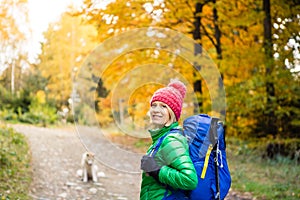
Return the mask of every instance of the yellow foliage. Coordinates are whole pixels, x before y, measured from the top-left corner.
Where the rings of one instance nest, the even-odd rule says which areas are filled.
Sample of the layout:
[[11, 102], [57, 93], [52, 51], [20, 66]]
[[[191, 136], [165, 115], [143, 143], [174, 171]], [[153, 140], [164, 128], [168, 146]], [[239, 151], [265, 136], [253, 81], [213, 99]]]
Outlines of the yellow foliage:
[[43, 90], [39, 90], [38, 92], [37, 90], [36, 97], [39, 104], [45, 104], [46, 102], [46, 95], [44, 91]]
[[131, 117], [133, 120], [134, 124], [140, 127], [144, 127], [146, 125], [147, 121], [145, 121], [145, 118], [147, 118], [147, 113], [150, 107], [150, 100], [152, 96], [155, 91], [163, 86], [159, 84], [151, 83], [153, 84], [147, 84], [142, 86], [138, 88], [130, 95], [128, 103], [128, 112]]

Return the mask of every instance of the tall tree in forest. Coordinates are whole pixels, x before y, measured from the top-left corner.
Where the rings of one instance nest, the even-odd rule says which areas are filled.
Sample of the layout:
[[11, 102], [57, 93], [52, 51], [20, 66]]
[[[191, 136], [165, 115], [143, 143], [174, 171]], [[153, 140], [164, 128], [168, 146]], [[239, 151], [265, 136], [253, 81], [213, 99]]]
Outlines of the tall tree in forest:
[[73, 81], [82, 64], [85, 57], [96, 45], [94, 41], [96, 35], [96, 31], [94, 27], [90, 25], [81, 25], [82, 20], [81, 16], [72, 16], [65, 12], [61, 17], [60, 22], [52, 23], [45, 34], [45, 41], [42, 45], [42, 54], [39, 56], [40, 62], [37, 66], [43, 76], [49, 80], [46, 88], [49, 99], [56, 100], [58, 109], [68, 105], [68, 100], [71, 98], [72, 94]]
[[[275, 136], [288, 137], [299, 137], [299, 135], [295, 134], [300, 127], [300, 119], [299, 115], [300, 111], [299, 107], [300, 103], [300, 97], [299, 92], [300, 88], [299, 79], [299, 74], [296, 69], [299, 67], [299, 49], [297, 46], [300, 40], [300, 35], [299, 31], [300, 25], [299, 23], [300, 19], [299, 13], [300, 9], [300, 4], [296, 1], [280, 0], [267, 2], [266, 0], [265, 5], [270, 4], [271, 31], [271, 40], [272, 46], [268, 46], [271, 48], [272, 52], [272, 64], [270, 69], [267, 68], [270, 62], [266, 62], [266, 70], [271, 70], [268, 75], [269, 79], [266, 79], [266, 88], [268, 88], [268, 80], [272, 83], [274, 88], [270, 87], [270, 94], [273, 90], [274, 97], [269, 95], [270, 100], [267, 99], [267, 103], [271, 102], [271, 109], [273, 110], [274, 118], [271, 114], [271, 120], [273, 120], [273, 128], [276, 130], [272, 133], [277, 135]], [[270, 124], [266, 124], [267, 128]], [[266, 120], [268, 123], [270, 120]]]
[[[217, 2], [216, 0], [212, 0], [212, 8], [213, 6], [212, 12], [214, 35], [213, 33], [214, 39], [211, 39], [211, 43], [214, 45], [217, 56], [216, 57], [217, 64], [218, 68], [221, 73], [221, 76], [219, 80], [218, 81], [218, 90], [220, 91], [224, 89], [224, 78], [223, 73], [221, 70], [221, 60], [223, 59], [222, 52], [221, 36], [222, 34], [220, 29], [220, 25]], [[221, 116], [225, 118], [223, 119], [221, 119], [225, 121], [226, 115], [226, 111], [222, 109], [222, 110], [219, 111]], [[220, 95], [223, 95], [222, 91], [217, 93]], [[221, 100], [223, 98], [220, 96]], [[210, 37], [208, 34], [207, 37]]]
[[5, 73], [6, 77], [4, 77], [4, 80], [9, 80], [10, 83], [6, 82], [6, 86], [10, 86], [10, 91], [14, 94], [16, 86], [16, 81], [20, 80], [19, 77], [21, 73], [21, 65], [25, 65], [27, 58], [25, 46], [26, 45], [27, 37], [29, 37], [30, 31], [28, 28], [28, 19], [27, 0], [18, 0], [14, 1], [4, 0], [0, 0], [1, 7], [0, 8], [0, 55], [1, 53], [0, 62], [0, 74], [4, 69], [9, 69], [9, 73]]
[[[203, 9], [204, 3], [197, 2], [195, 6], [194, 19], [194, 24], [193, 39], [197, 42], [194, 46], [194, 55], [197, 56], [202, 54], [202, 43], [201, 38], [202, 40], [201, 26], [201, 17]], [[194, 91], [196, 95], [197, 99], [196, 103], [199, 105], [195, 106], [194, 114], [195, 112], [195, 115], [198, 111], [196, 108], [198, 107], [200, 112], [203, 112], [203, 101], [201, 97], [202, 95], [202, 80], [199, 78], [195, 78], [193, 85]], [[194, 67], [198, 70], [201, 70], [201, 67], [199, 63], [194, 63]]]
[[272, 30], [271, 13], [271, 9], [270, 0], [263, 0], [263, 8], [264, 14], [265, 16], [263, 25], [264, 27], [264, 41], [263, 46], [265, 54], [265, 62], [266, 68], [265, 72], [266, 80], [266, 92], [267, 96], [266, 111], [265, 110], [266, 118], [266, 132], [270, 134], [275, 135], [277, 134], [276, 123], [275, 113], [273, 100], [275, 99], [275, 89], [273, 81], [272, 76], [274, 69], [273, 45], [272, 38]]

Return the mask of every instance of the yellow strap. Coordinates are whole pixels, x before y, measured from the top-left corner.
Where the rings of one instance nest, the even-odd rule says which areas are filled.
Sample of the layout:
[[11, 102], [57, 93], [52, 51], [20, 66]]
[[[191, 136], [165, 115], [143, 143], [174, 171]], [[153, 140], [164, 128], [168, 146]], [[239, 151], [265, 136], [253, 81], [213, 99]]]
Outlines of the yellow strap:
[[210, 144], [206, 153], [205, 161], [204, 164], [203, 169], [201, 174], [201, 178], [203, 179], [205, 178], [206, 170], [207, 172], [208, 163], [211, 152], [213, 148], [212, 144]]

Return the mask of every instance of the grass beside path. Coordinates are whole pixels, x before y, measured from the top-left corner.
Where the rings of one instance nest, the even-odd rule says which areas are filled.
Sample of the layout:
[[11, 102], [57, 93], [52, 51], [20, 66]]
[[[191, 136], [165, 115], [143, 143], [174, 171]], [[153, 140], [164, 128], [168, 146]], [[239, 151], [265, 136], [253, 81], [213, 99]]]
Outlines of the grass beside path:
[[[287, 158], [279, 157], [275, 160], [264, 158], [262, 158], [262, 150], [259, 148], [253, 148], [250, 142], [238, 140], [238, 139], [231, 138], [227, 140], [227, 157], [232, 178], [232, 189], [242, 192], [250, 192], [255, 199], [271, 200], [275, 199], [286, 200], [296, 200], [300, 199], [300, 167], [296, 160], [291, 160]], [[255, 146], [264, 146], [262, 143], [258, 145], [256, 142]]]
[[28, 195], [30, 183], [31, 183], [31, 173], [30, 162], [31, 158], [28, 144], [25, 137], [21, 134], [16, 132], [12, 129], [0, 124], [0, 200], [25, 200], [30, 199]]

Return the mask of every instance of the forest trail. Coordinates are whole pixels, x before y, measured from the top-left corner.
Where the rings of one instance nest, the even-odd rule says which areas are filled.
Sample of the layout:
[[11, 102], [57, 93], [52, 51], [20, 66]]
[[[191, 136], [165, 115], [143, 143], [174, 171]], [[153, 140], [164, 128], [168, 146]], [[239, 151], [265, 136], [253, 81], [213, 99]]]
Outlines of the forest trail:
[[[70, 126], [59, 128], [47, 128], [24, 125], [11, 125], [15, 130], [25, 135], [28, 139], [32, 155], [33, 180], [30, 189], [30, 195], [32, 199], [43, 200], [138, 200], [139, 198], [141, 175], [138, 161], [142, 155], [135, 153], [129, 153], [112, 146], [109, 140], [104, 137], [92, 128], [85, 128], [83, 136], [84, 144], [80, 140], [77, 133], [78, 129]], [[97, 183], [89, 182], [84, 184], [76, 172], [81, 169], [80, 163], [82, 154], [86, 151], [86, 147], [96, 147], [92, 150], [102, 155], [101, 161], [97, 160], [96, 164], [101, 175]], [[250, 195], [236, 193], [231, 191], [226, 200], [245, 200], [252, 199]]]

